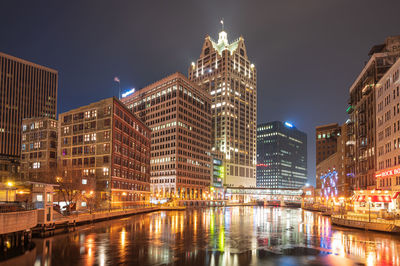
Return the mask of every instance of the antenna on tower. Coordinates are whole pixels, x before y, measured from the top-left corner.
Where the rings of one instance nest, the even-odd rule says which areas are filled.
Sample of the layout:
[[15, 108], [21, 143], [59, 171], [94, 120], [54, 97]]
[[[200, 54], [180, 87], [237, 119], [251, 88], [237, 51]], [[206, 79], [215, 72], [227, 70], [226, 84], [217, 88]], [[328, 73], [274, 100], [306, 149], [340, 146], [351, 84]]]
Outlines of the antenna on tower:
[[222, 31], [224, 31], [224, 22], [223, 17], [220, 22], [221, 23]]

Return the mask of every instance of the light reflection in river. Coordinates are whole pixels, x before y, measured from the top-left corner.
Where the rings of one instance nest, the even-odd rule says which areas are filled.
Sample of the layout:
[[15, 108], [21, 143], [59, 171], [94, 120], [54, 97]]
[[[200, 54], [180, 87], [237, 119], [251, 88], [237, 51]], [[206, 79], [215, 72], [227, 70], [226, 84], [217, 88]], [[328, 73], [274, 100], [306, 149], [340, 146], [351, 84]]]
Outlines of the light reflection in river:
[[336, 227], [332, 227], [329, 218], [316, 213], [296, 209], [269, 207], [230, 207], [228, 208], [215, 208], [181, 211], [159, 212], [146, 214], [79, 227], [77, 231], [44, 239], [35, 239], [36, 248], [22, 256], [5, 262], [10, 265], [109, 265], [120, 264], [149, 265], [171, 264], [180, 265], [256, 265], [268, 263], [272, 265], [307, 265], [312, 263], [316, 265], [351, 265], [354, 261], [368, 265], [400, 265], [400, 237], [395, 235], [375, 233]]

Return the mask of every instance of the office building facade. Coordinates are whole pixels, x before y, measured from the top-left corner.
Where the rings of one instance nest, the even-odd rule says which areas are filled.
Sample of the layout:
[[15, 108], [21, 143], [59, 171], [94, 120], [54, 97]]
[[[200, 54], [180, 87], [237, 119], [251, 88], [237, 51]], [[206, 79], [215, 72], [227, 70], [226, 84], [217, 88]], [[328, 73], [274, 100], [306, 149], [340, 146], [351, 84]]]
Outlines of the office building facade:
[[336, 122], [331, 124], [323, 125], [316, 127], [316, 163], [317, 165], [324, 160], [333, 154], [337, 152], [337, 139], [340, 135], [340, 127]]
[[82, 184], [83, 189], [96, 191], [96, 196], [102, 206], [111, 208], [136, 205], [149, 201], [150, 187], [150, 129], [116, 98], [109, 98], [63, 113], [59, 115], [59, 146], [58, 150], [59, 164], [64, 176]]
[[42, 182], [55, 183], [56, 170], [57, 166], [57, 133], [58, 121], [54, 119], [42, 117], [34, 118], [23, 119], [22, 124], [21, 162], [21, 180], [28, 181]]
[[257, 74], [255, 66], [249, 60], [243, 37], [238, 38], [235, 42], [229, 43], [227, 33], [222, 29], [218, 41], [213, 41], [209, 35], [205, 38], [199, 59], [190, 66], [188, 73], [188, 78], [212, 96], [212, 134], [213, 138], [212, 151], [220, 151], [223, 155], [225, 171], [224, 186], [235, 186], [256, 187], [256, 148]]
[[291, 124], [287, 122], [274, 121], [274, 122], [265, 123], [258, 125], [257, 130], [257, 187], [274, 188], [302, 188], [307, 182], [307, 137], [306, 133], [300, 131]]
[[50, 68], [35, 64], [0, 52], [0, 159], [0, 169], [12, 172], [18, 171], [21, 152], [21, 126], [23, 118], [41, 117], [56, 118], [57, 100], [58, 72]]
[[203, 199], [210, 187], [211, 177], [211, 100], [209, 95], [191, 82], [182, 73], [175, 73], [139, 90], [132, 94], [122, 98], [122, 102], [150, 127], [152, 136], [151, 153], [151, 185], [154, 196], [159, 199], [173, 198], [184, 199]]

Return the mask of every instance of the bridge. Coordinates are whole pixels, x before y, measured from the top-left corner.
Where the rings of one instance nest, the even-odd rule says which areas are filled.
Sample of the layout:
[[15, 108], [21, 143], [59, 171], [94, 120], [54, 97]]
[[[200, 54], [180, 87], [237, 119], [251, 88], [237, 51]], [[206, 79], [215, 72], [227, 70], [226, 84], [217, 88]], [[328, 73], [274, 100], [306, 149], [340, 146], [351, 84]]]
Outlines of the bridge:
[[268, 188], [257, 188], [235, 187], [227, 187], [225, 194], [226, 197], [230, 203], [248, 203], [255, 202], [262, 203], [265, 205], [293, 206], [300, 206], [302, 198], [303, 190], [301, 189], [278, 188], [274, 189]]

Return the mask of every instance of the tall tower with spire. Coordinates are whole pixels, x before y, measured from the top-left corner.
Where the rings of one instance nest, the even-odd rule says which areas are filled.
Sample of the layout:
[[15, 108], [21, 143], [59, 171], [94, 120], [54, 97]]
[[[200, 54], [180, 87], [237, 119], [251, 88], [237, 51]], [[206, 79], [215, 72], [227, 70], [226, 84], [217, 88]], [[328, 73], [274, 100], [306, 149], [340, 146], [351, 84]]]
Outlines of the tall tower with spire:
[[212, 100], [212, 129], [213, 143], [212, 150], [214, 155], [224, 161], [224, 173], [223, 182], [225, 186], [237, 187], [239, 186], [256, 187], [256, 133], [257, 85], [256, 67], [249, 61], [244, 41], [242, 37], [230, 43], [222, 22], [222, 29], [218, 37], [218, 41], [214, 41], [210, 36], [206, 36], [199, 59], [191, 64], [188, 71], [189, 79], [211, 94]]

